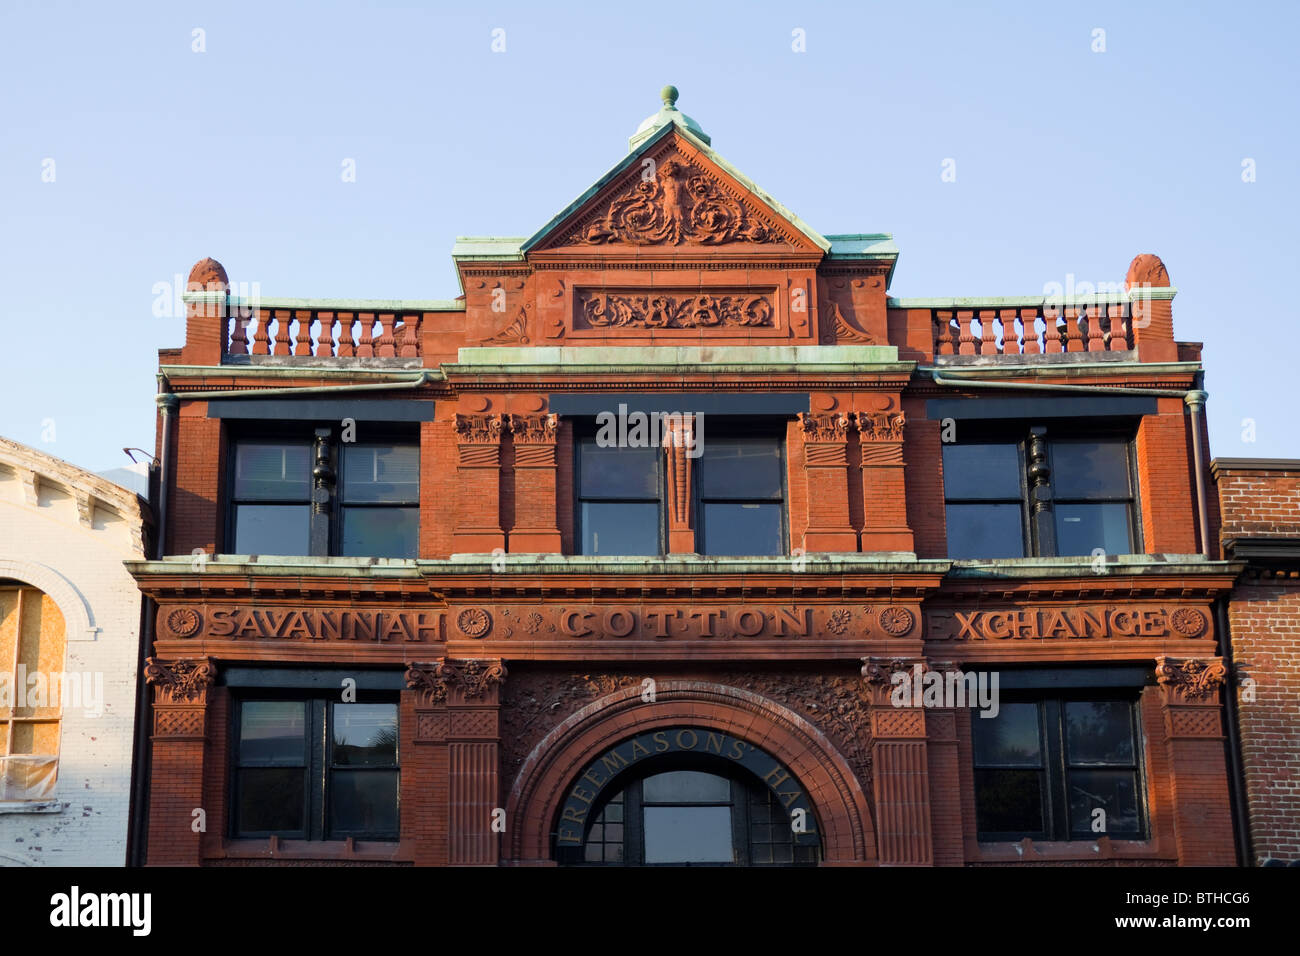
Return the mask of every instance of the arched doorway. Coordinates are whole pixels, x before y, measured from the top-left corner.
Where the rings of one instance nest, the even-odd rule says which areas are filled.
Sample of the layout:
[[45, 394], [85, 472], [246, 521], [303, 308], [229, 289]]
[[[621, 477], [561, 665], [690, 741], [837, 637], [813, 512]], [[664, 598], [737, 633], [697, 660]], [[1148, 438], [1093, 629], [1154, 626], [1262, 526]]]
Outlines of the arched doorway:
[[765, 750], [725, 732], [688, 726], [666, 728], [626, 738], [592, 759], [575, 778], [556, 816], [552, 839], [555, 860], [562, 865], [698, 865], [785, 866], [818, 864], [822, 854], [820, 830], [805, 788], [787, 768]]
[[[824, 864], [875, 864], [877, 844], [865, 795], [846, 760], [814, 725], [781, 704], [753, 692], [712, 682], [666, 679], [658, 682], [655, 701], [644, 701], [640, 686], [623, 687], [582, 707], [554, 727], [535, 744], [513, 782], [506, 808], [509, 824], [504, 842], [505, 860], [524, 865], [555, 864], [559, 846], [583, 846], [594, 803], [606, 802], [631, 779], [666, 769], [710, 769], [642, 763], [648, 757], [662, 755], [681, 731], [695, 731], [703, 746], [691, 748], [688, 734], [674, 752], [691, 751], [734, 764], [733, 748], [707, 735], [729, 735], [745, 745], [740, 751], [756, 761], [750, 770], [761, 780], [771, 774], [766, 786], [780, 788], [782, 806], [792, 817], [796, 808], [806, 809], [805, 820], [814, 824]], [[807, 802], [796, 802], [790, 795], [797, 788]], [[667, 745], [654, 739], [654, 734], [670, 734]], [[631, 741], [646, 738], [645, 753]]]

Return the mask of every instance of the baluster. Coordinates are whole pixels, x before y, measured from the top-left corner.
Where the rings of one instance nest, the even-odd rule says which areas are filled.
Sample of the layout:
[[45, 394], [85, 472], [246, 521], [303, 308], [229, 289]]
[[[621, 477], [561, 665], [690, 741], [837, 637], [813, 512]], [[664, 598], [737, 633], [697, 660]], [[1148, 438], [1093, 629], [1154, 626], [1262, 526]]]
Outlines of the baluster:
[[935, 327], [935, 349], [937, 355], [954, 355], [954, 330], [952, 326], [953, 313], [949, 311], [935, 311], [933, 320]]
[[1017, 330], [1016, 319], [1017, 314], [1015, 309], [1005, 309], [998, 312], [1003, 334], [1002, 350], [1003, 354], [1019, 354], [1023, 351], [1022, 344], [1022, 334]]
[[1037, 327], [1038, 308], [1026, 308], [1019, 311], [1023, 331], [1022, 339], [1023, 343], [1023, 354], [1036, 355], [1041, 352]]
[[1084, 342], [1080, 326], [1080, 308], [1076, 306], [1065, 306], [1066, 351], [1071, 353], [1084, 351]]
[[292, 313], [286, 310], [272, 310], [276, 323], [276, 328], [274, 338], [273, 354], [279, 356], [287, 356], [291, 354], [290, 344], [291, 340], [291, 333], [290, 326]]
[[357, 357], [374, 357], [373, 338], [373, 330], [375, 322], [375, 313], [359, 313], [361, 324], [361, 337], [357, 352]]
[[974, 312], [970, 311], [957, 311], [957, 317], [958, 327], [960, 331], [959, 355], [973, 355], [977, 354], [971, 327]]
[[334, 329], [338, 321], [333, 312], [319, 312], [320, 328], [315, 351], [316, 357], [332, 357], [334, 353]]
[[1125, 303], [1113, 303], [1108, 306], [1109, 322], [1109, 351], [1124, 351], [1128, 349], [1127, 332], [1125, 318], [1127, 307]]
[[1087, 352], [1105, 351], [1105, 345], [1103, 323], [1103, 317], [1106, 312], [1106, 305], [1099, 303], [1095, 303], [1087, 307]]
[[377, 356], [386, 358], [396, 357], [394, 330], [395, 314], [380, 314], [380, 325], [381, 335], [377, 343]]
[[406, 358], [411, 357], [419, 357], [420, 353], [418, 334], [422, 316], [418, 313], [403, 315], [403, 335], [401, 341], [400, 357]]
[[336, 353], [338, 357], [355, 357], [356, 352], [353, 337], [353, 330], [355, 319], [355, 314], [351, 312], [337, 313], [342, 322], [341, 332]]
[[245, 322], [244, 307], [240, 306], [234, 310], [232, 327], [228, 351], [229, 355], [248, 355], [247, 336], [245, 329]]
[[311, 328], [313, 323], [313, 316], [310, 311], [300, 310], [294, 313], [298, 324], [297, 337], [297, 343], [293, 354], [301, 356], [312, 356]]
[[994, 326], [994, 319], [996, 314], [995, 310], [981, 310], [979, 314], [981, 327], [981, 341], [979, 354], [986, 355], [998, 354], [999, 350], [997, 339], [997, 332]]
[[271, 318], [271, 311], [258, 309], [254, 314], [253, 320], [254, 336], [253, 355], [270, 355], [269, 342], [269, 325]]
[[1064, 351], [1064, 333], [1059, 326], [1061, 307], [1056, 305], [1044, 305], [1043, 309], [1045, 322], [1044, 339], [1044, 351], [1048, 354], [1056, 354]]

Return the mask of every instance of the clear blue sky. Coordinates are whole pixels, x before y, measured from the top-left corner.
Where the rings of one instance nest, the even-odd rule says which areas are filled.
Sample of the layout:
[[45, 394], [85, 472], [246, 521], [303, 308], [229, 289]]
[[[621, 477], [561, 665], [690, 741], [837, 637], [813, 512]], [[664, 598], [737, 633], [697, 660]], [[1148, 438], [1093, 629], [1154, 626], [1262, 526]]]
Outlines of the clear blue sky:
[[[154, 288], [209, 254], [225, 264], [233, 281], [258, 282], [263, 296], [450, 299], [459, 293], [448, 253], [456, 235], [529, 235], [622, 157], [636, 124], [657, 109], [659, 87], [672, 82], [719, 152], [822, 233], [891, 231], [902, 251], [891, 292], [900, 296], [1040, 294], [1047, 283], [1120, 281], [1133, 254], [1160, 254], [1180, 291], [1174, 307], [1176, 337], [1205, 343], [1212, 451], [1216, 456], [1300, 457], [1295, 395], [1300, 363], [1295, 275], [1300, 187], [1297, 3], [638, 3], [284, 4], [271, 2], [71, 4], [5, 1], [0, 16], [0, 433], [97, 471], [125, 463], [122, 446], [152, 447], [156, 349], [182, 345], [183, 320], [153, 316]], [[342, 162], [355, 159], [356, 183], [342, 182]], [[940, 180], [946, 158], [956, 160], [956, 182]], [[1245, 158], [1255, 160], [1256, 182], [1241, 181]], [[792, 50], [793, 30], [804, 30], [806, 53]], [[505, 52], [492, 52], [495, 28], [505, 30]], [[194, 29], [203, 29], [206, 52], [192, 52]], [[1105, 30], [1105, 53], [1093, 52], [1095, 28]], [[1243, 419], [1254, 419], [1255, 441], [1243, 441]]]

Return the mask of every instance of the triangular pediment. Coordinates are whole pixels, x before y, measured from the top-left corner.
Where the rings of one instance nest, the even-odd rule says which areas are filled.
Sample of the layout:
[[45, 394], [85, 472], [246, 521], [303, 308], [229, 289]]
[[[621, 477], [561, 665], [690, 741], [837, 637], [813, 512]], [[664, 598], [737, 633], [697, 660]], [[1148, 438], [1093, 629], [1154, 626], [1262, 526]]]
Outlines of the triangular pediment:
[[563, 250], [568, 253], [655, 249], [678, 252], [686, 248], [723, 249], [738, 253], [792, 253], [820, 255], [830, 248], [828, 242], [728, 164], [703, 142], [674, 126], [668, 126], [640, 146], [522, 246], [525, 253]]

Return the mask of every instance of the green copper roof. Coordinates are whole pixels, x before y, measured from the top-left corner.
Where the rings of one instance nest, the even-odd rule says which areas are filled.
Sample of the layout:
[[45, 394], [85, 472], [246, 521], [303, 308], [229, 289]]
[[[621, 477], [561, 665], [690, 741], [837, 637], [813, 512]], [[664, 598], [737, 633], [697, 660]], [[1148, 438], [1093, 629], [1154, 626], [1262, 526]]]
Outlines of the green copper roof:
[[484, 260], [523, 259], [521, 248], [527, 237], [482, 237], [458, 236], [452, 251], [452, 260]]
[[688, 131], [706, 144], [711, 144], [711, 139], [696, 121], [676, 108], [675, 103], [678, 97], [678, 90], [672, 86], [667, 86], [661, 92], [664, 106], [657, 112], [646, 118], [638, 127], [635, 133], [629, 140], [629, 152], [635, 152], [639, 145], [654, 134], [660, 128], [667, 125], [675, 125]]

